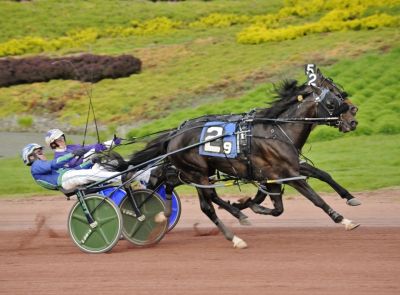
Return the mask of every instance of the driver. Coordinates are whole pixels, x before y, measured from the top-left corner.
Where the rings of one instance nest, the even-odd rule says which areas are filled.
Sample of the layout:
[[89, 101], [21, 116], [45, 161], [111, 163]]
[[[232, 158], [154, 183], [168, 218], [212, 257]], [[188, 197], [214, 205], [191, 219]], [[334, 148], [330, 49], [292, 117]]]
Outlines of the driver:
[[86, 151], [82, 157], [73, 157], [69, 161], [65, 163], [65, 167], [69, 167], [72, 168], [82, 164], [84, 160], [88, 160], [96, 153], [98, 153], [108, 149], [121, 143], [121, 139], [116, 137], [114, 139], [107, 141], [103, 143], [99, 143], [85, 146], [78, 144], [71, 144], [67, 145], [64, 132], [59, 129], [51, 129], [46, 133], [45, 140], [46, 144], [54, 151], [54, 158], [56, 159], [79, 149], [83, 149]]
[[86, 149], [78, 149], [50, 161], [48, 161], [43, 153], [43, 147], [36, 143], [30, 143], [23, 148], [22, 151], [21, 156], [25, 165], [31, 166], [31, 175], [38, 184], [48, 189], [56, 190], [62, 188], [66, 190], [70, 190], [89, 183], [105, 180], [109, 178], [113, 181], [118, 181], [121, 177], [116, 175], [120, 172], [113, 172], [102, 169], [91, 169], [93, 165], [91, 160], [83, 162], [81, 164], [71, 168], [64, 166], [75, 157], [81, 157], [86, 153]]

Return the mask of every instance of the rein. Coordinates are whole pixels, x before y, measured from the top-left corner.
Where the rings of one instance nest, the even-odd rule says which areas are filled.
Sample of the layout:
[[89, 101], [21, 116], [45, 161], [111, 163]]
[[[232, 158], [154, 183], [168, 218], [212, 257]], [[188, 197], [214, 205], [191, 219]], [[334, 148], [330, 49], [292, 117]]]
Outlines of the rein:
[[[236, 186], [240, 187], [241, 184], [251, 184], [258, 188], [257, 189], [266, 194], [271, 195], [280, 195], [280, 193], [274, 193], [267, 191], [266, 186], [258, 182], [254, 181], [248, 181], [245, 179], [241, 179], [237, 177], [235, 178], [228, 178], [225, 180], [218, 180], [226, 183], [204, 185], [191, 182], [185, 182], [182, 178], [179, 172], [177, 176], [179, 181], [186, 185], [192, 186], [193, 187], [205, 189], [210, 188], [218, 188], [225, 187]], [[306, 179], [308, 177], [299, 175], [301, 176], [290, 177], [286, 178], [266, 180], [266, 184], [273, 184], [277, 183], [279, 184], [290, 181], [302, 179]]]
[[92, 101], [92, 97], [91, 92], [92, 91], [88, 92], [89, 99], [89, 103], [86, 122], [85, 128], [84, 137], [83, 141], [82, 146], [85, 146], [85, 142], [87, 134], [88, 124], [89, 123], [90, 111], [92, 111], [94, 123], [96, 131], [97, 139], [97, 143], [100, 143], [99, 131], [98, 130], [97, 122], [96, 118]]
[[303, 118], [294, 118], [280, 119], [260, 118], [256, 118], [251, 120], [254, 122], [261, 121], [267, 121], [277, 123], [296, 123], [313, 124], [321, 122], [321, 123], [333, 121], [337, 121], [341, 118], [337, 117], [331, 117], [313, 118], [309, 118], [305, 117]]

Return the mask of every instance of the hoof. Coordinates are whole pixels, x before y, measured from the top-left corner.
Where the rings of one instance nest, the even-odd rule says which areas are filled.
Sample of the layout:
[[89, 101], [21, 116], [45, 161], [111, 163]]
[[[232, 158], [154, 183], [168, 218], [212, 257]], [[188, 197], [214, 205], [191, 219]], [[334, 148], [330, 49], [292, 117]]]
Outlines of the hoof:
[[249, 197], [244, 197], [239, 199], [238, 198], [238, 202], [241, 204], [243, 204], [252, 199]]
[[248, 219], [248, 217], [241, 219], [239, 219], [240, 226], [241, 225], [246, 226], [250, 226], [251, 224], [251, 223]]
[[361, 205], [361, 202], [355, 198], [354, 198], [347, 200], [346, 204], [350, 206], [357, 206]]
[[167, 219], [165, 215], [164, 216], [164, 212], [159, 212], [156, 216], [155, 214], [154, 221], [157, 223], [162, 223], [166, 221]]
[[267, 208], [255, 203], [254, 203], [249, 206], [249, 207], [254, 213], [259, 214], [268, 215], [272, 215], [272, 210], [268, 208]]
[[247, 248], [247, 243], [238, 237], [236, 236], [234, 236], [232, 240], [233, 244], [234, 249], [235, 248], [242, 249]]
[[350, 230], [352, 230], [360, 226], [361, 225], [357, 223], [353, 223], [353, 221], [347, 219], [343, 219], [341, 223], [341, 224], [345, 225], [345, 229], [349, 231]]
[[217, 235], [219, 234], [219, 230], [218, 228], [214, 228], [209, 231], [203, 232], [202, 233], [198, 227], [198, 223], [195, 223], [193, 226], [193, 228], [195, 232], [195, 236], [206, 236]]

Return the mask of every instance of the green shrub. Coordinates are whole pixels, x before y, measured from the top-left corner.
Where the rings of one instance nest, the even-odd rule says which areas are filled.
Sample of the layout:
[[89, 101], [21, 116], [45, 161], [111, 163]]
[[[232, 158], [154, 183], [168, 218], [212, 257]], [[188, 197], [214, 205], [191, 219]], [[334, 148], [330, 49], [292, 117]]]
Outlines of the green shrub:
[[358, 119], [359, 123], [356, 130], [351, 133], [351, 135], [366, 135], [366, 136], [374, 134], [373, 126], [370, 126], [372, 125], [368, 123], [368, 121], [360, 119]]
[[339, 132], [338, 129], [327, 126], [318, 126], [315, 130], [314, 129], [310, 135], [310, 140], [313, 141], [325, 141], [330, 140], [341, 137], [342, 135], [343, 134]]
[[378, 117], [377, 121], [376, 119], [377, 129], [378, 133], [383, 134], [396, 134], [400, 133], [400, 118], [398, 114], [392, 114], [388, 112], [388, 113], [382, 115]]
[[26, 116], [24, 117], [19, 117], [17, 121], [18, 125], [23, 128], [29, 128], [33, 126], [33, 118], [30, 116]]

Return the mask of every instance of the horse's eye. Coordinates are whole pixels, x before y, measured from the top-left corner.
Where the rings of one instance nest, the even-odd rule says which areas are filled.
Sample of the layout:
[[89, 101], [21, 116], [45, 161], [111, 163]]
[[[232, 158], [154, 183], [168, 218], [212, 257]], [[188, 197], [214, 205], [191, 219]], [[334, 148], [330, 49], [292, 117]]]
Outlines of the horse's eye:
[[328, 100], [326, 106], [327, 104], [327, 108], [330, 110], [333, 110], [335, 107], [335, 102], [332, 100]]
[[356, 115], [357, 111], [358, 113], [358, 108], [355, 106], [351, 106], [350, 108], [350, 112], [354, 115]]

